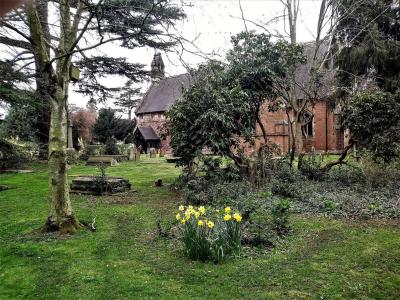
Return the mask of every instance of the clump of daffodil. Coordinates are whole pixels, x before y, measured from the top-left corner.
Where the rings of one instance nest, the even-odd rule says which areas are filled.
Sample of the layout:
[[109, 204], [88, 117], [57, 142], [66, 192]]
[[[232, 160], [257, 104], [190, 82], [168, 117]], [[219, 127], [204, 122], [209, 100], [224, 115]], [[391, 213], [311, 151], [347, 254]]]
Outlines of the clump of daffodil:
[[[186, 206], [181, 205], [175, 217], [180, 224], [179, 228], [181, 235], [181, 240], [184, 244], [186, 254], [191, 258], [197, 260], [212, 260], [216, 262], [220, 262], [228, 255], [232, 253], [239, 254], [241, 246], [241, 223], [242, 217], [239, 212], [228, 207], [218, 210], [206, 210], [204, 206], [194, 207], [192, 205]], [[212, 220], [216, 217], [215, 224]]]
[[230, 221], [232, 217], [230, 214], [226, 214], [223, 219], [225, 220], [223, 221]]
[[185, 211], [185, 215], [186, 219], [190, 219], [191, 215], [195, 215], [195, 211], [192, 206], [189, 206], [187, 210]]
[[237, 222], [241, 222], [242, 218], [242, 217], [239, 213], [235, 213], [233, 216], [233, 217]]
[[198, 209], [199, 213], [202, 215], [204, 215], [206, 211], [204, 206], [200, 206]]

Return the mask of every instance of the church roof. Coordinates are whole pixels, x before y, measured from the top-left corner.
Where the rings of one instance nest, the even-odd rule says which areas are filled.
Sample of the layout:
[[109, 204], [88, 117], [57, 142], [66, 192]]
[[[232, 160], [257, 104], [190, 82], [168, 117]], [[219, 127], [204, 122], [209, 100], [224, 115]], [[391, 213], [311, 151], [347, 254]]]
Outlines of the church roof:
[[[309, 71], [312, 66], [311, 66], [315, 49], [315, 42], [308, 42], [303, 44], [304, 48], [304, 54], [307, 59], [307, 63], [299, 66], [296, 70], [295, 75], [296, 80], [297, 84], [295, 88], [297, 99], [304, 99], [305, 97], [304, 89], [307, 90], [309, 89], [307, 85], [310, 80], [310, 76]], [[332, 95], [333, 93], [333, 86], [335, 71], [329, 61], [328, 61], [326, 66], [321, 70], [319, 79], [319, 84], [314, 86], [316, 90], [309, 91], [314, 97], [318, 98], [323, 99]], [[329, 50], [327, 42], [320, 43], [317, 53], [317, 61], [320, 62], [324, 59], [323, 55]]]
[[136, 115], [158, 112], [164, 112], [168, 110], [182, 94], [183, 89], [188, 88], [191, 82], [191, 77], [188, 73], [162, 79], [158, 82], [153, 82], [147, 92], [144, 96], [141, 102], [135, 112]]
[[159, 138], [156, 133], [152, 127], [138, 127], [138, 130], [144, 139], [145, 140], [147, 141], [152, 140], [159, 140]]

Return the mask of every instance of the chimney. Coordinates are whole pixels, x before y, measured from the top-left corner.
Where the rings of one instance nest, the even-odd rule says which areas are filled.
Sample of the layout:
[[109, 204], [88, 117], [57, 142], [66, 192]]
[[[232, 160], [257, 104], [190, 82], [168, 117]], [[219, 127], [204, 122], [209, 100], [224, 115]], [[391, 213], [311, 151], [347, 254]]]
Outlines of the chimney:
[[164, 78], [165, 76], [164, 70], [165, 66], [162, 59], [161, 54], [160, 52], [156, 52], [151, 63], [151, 76], [152, 82], [157, 82]]

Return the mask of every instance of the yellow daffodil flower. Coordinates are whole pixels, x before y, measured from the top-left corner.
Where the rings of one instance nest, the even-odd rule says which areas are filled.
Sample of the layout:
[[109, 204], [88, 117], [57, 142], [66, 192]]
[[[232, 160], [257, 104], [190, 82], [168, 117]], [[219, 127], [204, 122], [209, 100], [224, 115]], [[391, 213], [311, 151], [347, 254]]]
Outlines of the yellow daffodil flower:
[[210, 221], [209, 222], [208, 220], [207, 225], [209, 228], [213, 228], [214, 226], [214, 222]]
[[198, 210], [202, 216], [203, 215], [205, 214], [205, 207], [204, 206], [200, 206], [198, 209]]
[[193, 210], [193, 206], [191, 205], [189, 205], [188, 208], [188, 210], [192, 211]]
[[181, 217], [179, 213], [177, 214], [176, 215], [176, 220], [180, 220]]
[[182, 205], [179, 206], [179, 211], [184, 211], [185, 209], [186, 208]]
[[199, 219], [198, 224], [199, 227], [204, 226], [204, 223], [201, 219], [200, 221]]
[[227, 214], [231, 212], [231, 208], [230, 207], [226, 207], [225, 209], [225, 213], [227, 213]]
[[224, 217], [224, 221], [230, 221], [232, 217], [230, 214], [226, 214]]
[[242, 217], [239, 213], [235, 213], [233, 216], [233, 217], [237, 222], [241, 222], [242, 218]]
[[184, 224], [186, 223], [186, 220], [183, 218], [182, 217], [181, 223]]
[[196, 211], [194, 214], [196, 218], [199, 218], [200, 214], [200, 212]]

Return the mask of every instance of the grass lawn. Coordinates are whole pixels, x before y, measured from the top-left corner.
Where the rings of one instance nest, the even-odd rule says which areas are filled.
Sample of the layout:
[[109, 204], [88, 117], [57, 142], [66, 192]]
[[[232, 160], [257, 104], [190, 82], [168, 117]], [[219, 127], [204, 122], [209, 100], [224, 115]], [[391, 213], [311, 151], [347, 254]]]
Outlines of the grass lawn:
[[[293, 233], [274, 250], [259, 250], [245, 249], [243, 257], [228, 260], [220, 265], [190, 261], [183, 256], [180, 246], [175, 240], [158, 237], [156, 233], [156, 223], [159, 219], [165, 227], [173, 222], [176, 208], [180, 202], [179, 196], [166, 187], [158, 188], [152, 186], [155, 179], [160, 178], [170, 184], [180, 171], [172, 165], [160, 160], [144, 160], [139, 163], [127, 162], [108, 169], [108, 175], [122, 176], [131, 180], [137, 192], [128, 197], [93, 197], [73, 195], [72, 201], [78, 217], [83, 220], [90, 220], [96, 216], [97, 232], [83, 230], [70, 237], [58, 237], [36, 231], [46, 220], [47, 204], [46, 200], [47, 186], [46, 165], [33, 164], [35, 172], [31, 174], [0, 174], [0, 182], [13, 188], [0, 193], [0, 299], [161, 299], [378, 299], [400, 299], [400, 232], [398, 220], [362, 221], [346, 221], [317, 217], [295, 215], [292, 219]], [[87, 174], [99, 174], [95, 167], [75, 166], [70, 171], [70, 175]]]

